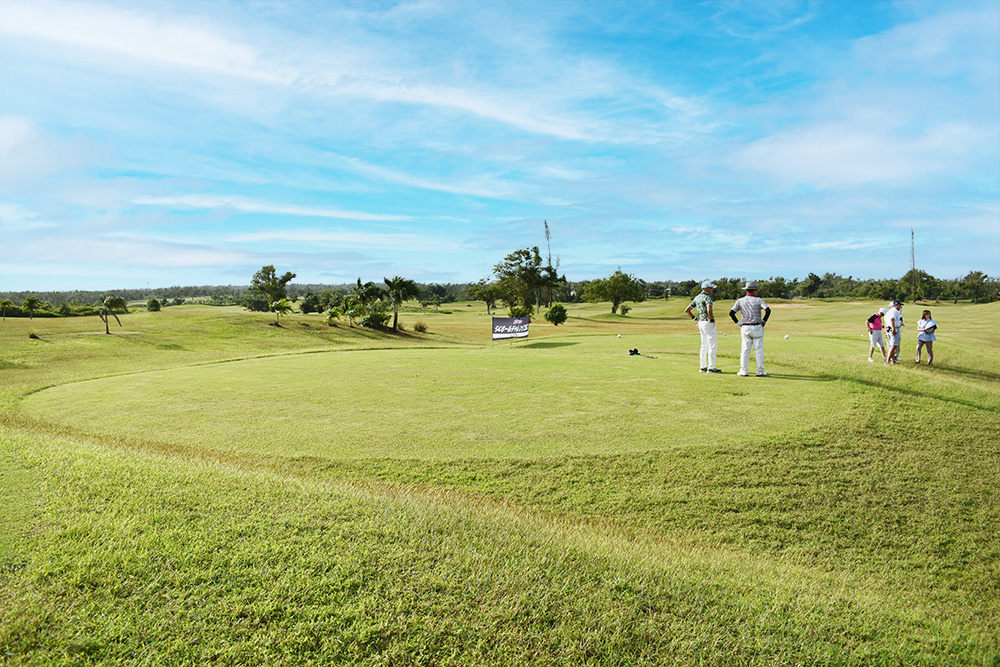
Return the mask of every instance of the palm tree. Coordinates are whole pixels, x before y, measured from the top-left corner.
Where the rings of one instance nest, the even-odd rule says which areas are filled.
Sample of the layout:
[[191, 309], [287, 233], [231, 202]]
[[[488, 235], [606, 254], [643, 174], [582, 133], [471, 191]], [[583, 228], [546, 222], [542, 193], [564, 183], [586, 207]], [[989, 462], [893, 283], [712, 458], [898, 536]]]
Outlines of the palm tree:
[[368, 307], [385, 296], [385, 292], [381, 287], [370, 281], [366, 283], [362, 284], [359, 277], [355, 289], [355, 295], [362, 306]]
[[28, 296], [25, 300], [22, 305], [23, 309], [28, 311], [29, 315], [29, 319], [33, 319], [33, 312], [41, 306], [41, 300], [34, 296]]
[[98, 314], [106, 326], [106, 334], [110, 334], [109, 325], [109, 317], [114, 317], [121, 328], [122, 325], [118, 317], [113, 311], [120, 310], [124, 313], [127, 313], [127, 302], [123, 297], [117, 296], [108, 296], [103, 302], [102, 307]]
[[0, 303], [0, 310], [2, 310], [3, 315], [3, 319], [5, 322], [5, 313], [7, 308], [13, 308], [14, 304], [11, 300], [7, 299], [3, 299]]
[[279, 319], [281, 315], [289, 313], [292, 309], [292, 305], [287, 298], [283, 298], [272, 303], [269, 309], [276, 314], [275, 326], [280, 326]]
[[387, 286], [387, 293], [391, 304], [393, 308], [393, 331], [398, 330], [398, 307], [407, 300], [415, 297], [420, 293], [415, 281], [396, 276], [392, 279], [384, 278], [384, 281]]
[[349, 320], [349, 326], [354, 327], [354, 320], [360, 316], [362, 305], [358, 299], [352, 295], [345, 295], [342, 302], [341, 311]]

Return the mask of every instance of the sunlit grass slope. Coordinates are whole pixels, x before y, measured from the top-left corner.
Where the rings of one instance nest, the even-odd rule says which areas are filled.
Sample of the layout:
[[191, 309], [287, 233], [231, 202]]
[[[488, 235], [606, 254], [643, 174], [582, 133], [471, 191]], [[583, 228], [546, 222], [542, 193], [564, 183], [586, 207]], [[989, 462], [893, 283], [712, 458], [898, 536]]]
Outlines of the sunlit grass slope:
[[[269, 327], [270, 318], [234, 310], [186, 307], [124, 317], [125, 328], [105, 337], [95, 320], [6, 321], [0, 328], [0, 393], [4, 530], [0, 545], [0, 647], [12, 664], [306, 664], [998, 664], [1000, 552], [1000, 355], [998, 306], [932, 305], [941, 326], [935, 368], [912, 365], [912, 334], [899, 367], [867, 364], [863, 319], [879, 304], [776, 302], [766, 341], [769, 378], [737, 378], [738, 328], [720, 320], [720, 377], [697, 373], [697, 335], [678, 300], [638, 305], [626, 318], [607, 315], [605, 305], [571, 305], [565, 327], [534, 323], [529, 341], [491, 343], [488, 317], [477, 303], [405, 316], [401, 335], [380, 335], [299, 315]], [[417, 319], [428, 324], [428, 334], [409, 333]]]

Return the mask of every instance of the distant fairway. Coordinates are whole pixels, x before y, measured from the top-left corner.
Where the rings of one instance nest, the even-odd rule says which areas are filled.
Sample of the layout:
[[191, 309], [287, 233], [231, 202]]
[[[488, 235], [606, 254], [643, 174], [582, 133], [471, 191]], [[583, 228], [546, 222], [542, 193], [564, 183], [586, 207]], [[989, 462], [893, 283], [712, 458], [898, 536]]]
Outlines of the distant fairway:
[[[323, 324], [316, 316], [288, 315], [278, 329], [269, 315], [193, 306], [126, 315], [116, 335], [106, 336], [95, 319], [9, 320], [0, 326], [0, 593], [0, 654], [12, 664], [705, 665], [1000, 665], [1000, 338], [1000, 305], [932, 304], [941, 326], [935, 368], [912, 363], [913, 334], [906, 330], [900, 365], [868, 364], [863, 320], [878, 304], [807, 301], [776, 303], [765, 343], [769, 378], [737, 377], [738, 329], [720, 319], [720, 376], [697, 372], [698, 335], [676, 300], [638, 304], [628, 317], [609, 316], [606, 305], [572, 304], [566, 326], [533, 323], [529, 340], [492, 344], [481, 304], [454, 304], [448, 312], [403, 313], [408, 332], [397, 335]], [[428, 324], [428, 334], [409, 333], [416, 319]], [[631, 347], [656, 359], [628, 356]]]

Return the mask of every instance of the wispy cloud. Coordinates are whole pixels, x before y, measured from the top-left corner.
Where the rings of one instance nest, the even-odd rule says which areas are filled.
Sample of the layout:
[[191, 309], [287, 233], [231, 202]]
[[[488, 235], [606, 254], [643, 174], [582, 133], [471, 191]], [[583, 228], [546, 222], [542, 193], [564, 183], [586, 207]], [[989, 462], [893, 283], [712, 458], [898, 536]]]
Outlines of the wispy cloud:
[[198, 24], [194, 21], [147, 11], [124, 10], [95, 3], [77, 2], [52, 2], [44, 0], [4, 0], [0, 33], [10, 37], [31, 38], [110, 54], [168, 66], [250, 78], [271, 83], [288, 83], [288, 72], [282, 73], [263, 67], [258, 52], [246, 44], [223, 37], [210, 27]]
[[300, 206], [284, 204], [275, 204], [236, 197], [207, 195], [183, 195], [170, 197], [138, 197], [132, 203], [141, 206], [152, 206], [172, 208], [217, 209], [260, 214], [276, 214], [297, 217], [316, 217], [368, 221], [399, 222], [413, 220], [410, 216], [397, 215]]
[[446, 238], [412, 233], [401, 233], [383, 230], [379, 231], [361, 231], [346, 229], [284, 229], [233, 234], [223, 238], [226, 243], [275, 243], [284, 245], [291, 244], [322, 244], [326, 246], [333, 246], [357, 248], [374, 248], [385, 250], [429, 251], [436, 250], [446, 251], [457, 250], [460, 245]]

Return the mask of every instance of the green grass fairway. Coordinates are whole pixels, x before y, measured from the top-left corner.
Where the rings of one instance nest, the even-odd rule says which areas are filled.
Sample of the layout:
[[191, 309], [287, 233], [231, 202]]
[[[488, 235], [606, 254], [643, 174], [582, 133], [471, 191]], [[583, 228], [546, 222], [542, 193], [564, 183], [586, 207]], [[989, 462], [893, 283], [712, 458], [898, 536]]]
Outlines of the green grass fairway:
[[[783, 409], [783, 420], [769, 419], [769, 407], [784, 400], [789, 390], [785, 383], [727, 376], [700, 376], [687, 339], [647, 335], [630, 336], [627, 341], [658, 358], [627, 356], [623, 341], [613, 336], [552, 337], [541, 341], [476, 349], [360, 350], [263, 358], [118, 376], [61, 385], [32, 395], [23, 402], [27, 412], [91, 433], [238, 451], [342, 459], [393, 457], [430, 459], [554, 457], [668, 449], [737, 442], [812, 429], [811, 415], [845, 410], [850, 401], [849, 386], [825, 387], [831, 379], [802, 372], [772, 374], [795, 384], [797, 400]], [[740, 419], [716, 420], [727, 414]]]
[[[124, 327], [107, 336], [96, 318], [0, 322], [0, 654], [6, 664], [704, 665], [1000, 665], [1000, 305], [930, 304], [940, 328], [934, 367], [913, 365], [914, 334], [906, 329], [900, 365], [868, 364], [863, 320], [880, 304], [808, 301], [775, 304], [765, 343], [769, 378], [738, 377], [739, 329], [719, 319], [721, 376], [698, 373], [698, 334], [676, 300], [638, 304], [627, 317], [608, 315], [606, 305], [570, 305], [566, 326], [533, 323], [530, 339], [493, 343], [481, 304], [450, 304], [445, 312], [405, 313], [403, 334], [381, 334], [293, 314], [273, 328], [271, 316], [191, 305], [123, 316]], [[411, 333], [416, 321], [427, 323], [427, 334]]]

